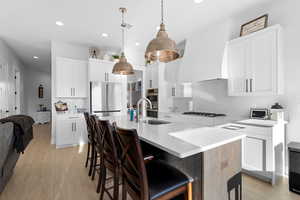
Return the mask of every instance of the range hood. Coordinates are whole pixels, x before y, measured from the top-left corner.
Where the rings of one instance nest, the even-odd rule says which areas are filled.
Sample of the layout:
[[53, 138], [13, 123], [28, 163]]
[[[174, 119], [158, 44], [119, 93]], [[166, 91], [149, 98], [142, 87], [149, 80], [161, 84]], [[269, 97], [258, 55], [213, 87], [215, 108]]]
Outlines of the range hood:
[[208, 80], [221, 79], [227, 79], [226, 52], [226, 44], [230, 39], [230, 23], [223, 23], [221, 24], [216, 24], [194, 32], [187, 37], [186, 42], [185, 52], [180, 65], [178, 73], [178, 82], [196, 82]]

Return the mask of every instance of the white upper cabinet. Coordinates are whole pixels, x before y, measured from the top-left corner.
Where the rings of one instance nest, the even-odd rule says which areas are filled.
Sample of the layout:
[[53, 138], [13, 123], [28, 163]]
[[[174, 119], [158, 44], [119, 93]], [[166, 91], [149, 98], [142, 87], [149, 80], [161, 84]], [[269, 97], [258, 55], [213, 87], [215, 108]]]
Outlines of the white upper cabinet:
[[67, 58], [57, 58], [56, 61], [56, 97], [75, 98], [86, 98], [88, 94], [87, 63], [86, 61], [69, 59]]
[[165, 64], [165, 71], [164, 76], [166, 77], [164, 77], [167, 82], [172, 83], [176, 83], [178, 82], [179, 74], [179, 68], [181, 67], [182, 59], [176, 59], [175, 61], [169, 62]]
[[179, 67], [178, 80], [180, 82], [195, 82], [223, 78], [227, 78], [227, 72], [226, 65], [224, 65], [224, 55], [226, 43], [229, 39], [229, 24], [225, 23], [215, 25], [204, 30], [197, 31], [192, 33], [187, 39], [185, 51], [180, 68]]
[[114, 62], [104, 60], [96, 59], [89, 59], [89, 81], [101, 81], [118, 82], [122, 82], [124, 78], [122, 78], [122, 75], [118, 75], [112, 74], [112, 71], [115, 64]]
[[145, 83], [146, 89], [153, 88], [159, 88], [159, 67], [160, 63], [156, 62], [158, 63], [154, 63], [150, 65], [147, 65], [146, 68], [146, 78]]
[[228, 94], [231, 96], [254, 96], [275, 95], [283, 94], [283, 75], [282, 66], [280, 60], [281, 57], [280, 52], [280, 26], [276, 25], [258, 32], [233, 40], [228, 43], [227, 63], [228, 71]]

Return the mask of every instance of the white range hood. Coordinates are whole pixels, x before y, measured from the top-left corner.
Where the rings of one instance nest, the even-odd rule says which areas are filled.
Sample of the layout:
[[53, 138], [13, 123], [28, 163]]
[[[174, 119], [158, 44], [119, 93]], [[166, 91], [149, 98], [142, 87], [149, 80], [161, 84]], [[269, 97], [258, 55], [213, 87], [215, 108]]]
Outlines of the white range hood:
[[226, 44], [230, 39], [230, 23], [223, 23], [207, 27], [203, 29], [193, 32], [187, 39], [184, 55], [181, 62], [178, 73], [178, 82], [196, 82], [208, 80], [219, 79], [227, 79], [226, 54]]

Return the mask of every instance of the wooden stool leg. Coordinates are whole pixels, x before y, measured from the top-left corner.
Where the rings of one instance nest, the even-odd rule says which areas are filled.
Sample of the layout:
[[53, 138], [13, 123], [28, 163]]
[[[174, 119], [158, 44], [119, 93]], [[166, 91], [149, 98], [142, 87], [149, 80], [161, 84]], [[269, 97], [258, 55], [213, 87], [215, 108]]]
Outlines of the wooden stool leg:
[[188, 183], [187, 185], [187, 189], [184, 195], [185, 196], [185, 200], [192, 200], [192, 183]]
[[239, 200], [239, 187], [238, 189], [239, 186], [236, 187], [238, 188], [235, 188], [235, 200]]
[[118, 200], [119, 198], [119, 173], [118, 171], [120, 170], [116, 169], [114, 173], [113, 182], [114, 180], [113, 187], [114, 187], [113, 190], [113, 198], [114, 200]]
[[242, 200], [242, 182], [240, 185], [240, 200]]
[[98, 163], [97, 154], [97, 152], [94, 152], [93, 159], [92, 175], [92, 180], [94, 180], [96, 172], [96, 168]]
[[97, 193], [100, 193], [100, 189], [102, 182], [101, 184], [102, 178], [102, 171], [100, 168], [100, 173], [98, 179], [97, 189]]
[[103, 200], [105, 190], [106, 180], [106, 170], [104, 166], [101, 166], [100, 176], [101, 180], [100, 183], [101, 181], [100, 186], [100, 198], [98, 199]]
[[94, 158], [95, 156], [95, 150], [94, 145], [92, 145], [91, 150], [91, 159], [90, 163], [89, 176], [93, 175], [92, 174], [95, 160]]
[[127, 200], [127, 193], [126, 186], [124, 180], [124, 178], [122, 178], [122, 200]]
[[87, 156], [85, 164], [86, 169], [87, 168], [90, 154], [90, 142], [88, 142], [88, 145]]

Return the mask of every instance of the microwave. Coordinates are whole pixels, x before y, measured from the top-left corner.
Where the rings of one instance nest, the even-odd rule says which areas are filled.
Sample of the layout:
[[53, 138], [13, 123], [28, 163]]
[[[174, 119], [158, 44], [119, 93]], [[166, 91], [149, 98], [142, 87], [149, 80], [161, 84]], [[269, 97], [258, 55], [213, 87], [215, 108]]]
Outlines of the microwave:
[[265, 108], [251, 108], [250, 111], [250, 118], [253, 119], [260, 119], [265, 120], [269, 119], [269, 109]]

